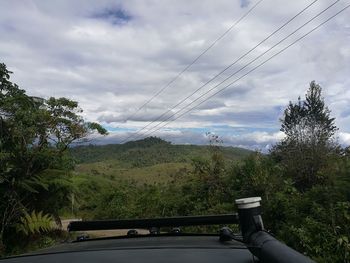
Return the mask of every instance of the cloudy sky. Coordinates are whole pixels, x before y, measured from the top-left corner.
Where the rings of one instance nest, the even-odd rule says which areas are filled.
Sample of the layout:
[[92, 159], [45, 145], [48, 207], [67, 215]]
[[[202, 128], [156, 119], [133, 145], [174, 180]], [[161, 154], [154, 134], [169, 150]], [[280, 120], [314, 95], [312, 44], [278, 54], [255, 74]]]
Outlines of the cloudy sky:
[[[99, 122], [110, 131], [110, 135], [98, 141], [101, 143], [115, 143], [148, 135], [156, 135], [176, 143], [207, 143], [205, 132], [212, 132], [220, 135], [225, 144], [255, 149], [265, 150], [282, 137], [279, 120], [288, 102], [304, 95], [310, 82], [314, 80], [322, 86], [325, 99], [339, 128], [339, 141], [343, 144], [350, 145], [350, 8], [345, 11], [305, 38], [257, 69], [241, 78], [247, 72], [349, 4], [349, 1], [341, 0], [293, 35], [236, 74], [222, 85], [218, 84], [256, 58], [314, 16], [336, 1], [319, 0], [284, 28], [207, 85], [202, 86], [209, 80], [256, 45], [313, 1], [264, 0], [193, 65], [141, 110], [137, 110], [188, 65], [229, 28], [258, 1], [232, 0], [161, 1], [147, 0], [104, 1], [82, 0], [68, 1], [0, 0], [0, 62], [4, 62], [13, 73], [12, 80], [31, 95], [45, 97], [64, 96], [79, 102], [87, 120]], [[176, 119], [183, 111], [171, 116], [191, 102], [195, 101], [190, 108], [225, 86], [224, 90], [181, 117]], [[136, 135], [136, 131], [152, 122], [169, 109], [173, 109], [160, 119], [175, 120], [154, 133], [152, 131], [164, 125], [156, 121]], [[174, 109], [171, 108], [201, 86], [199, 92]], [[197, 97], [210, 90], [208, 94], [196, 101]]]

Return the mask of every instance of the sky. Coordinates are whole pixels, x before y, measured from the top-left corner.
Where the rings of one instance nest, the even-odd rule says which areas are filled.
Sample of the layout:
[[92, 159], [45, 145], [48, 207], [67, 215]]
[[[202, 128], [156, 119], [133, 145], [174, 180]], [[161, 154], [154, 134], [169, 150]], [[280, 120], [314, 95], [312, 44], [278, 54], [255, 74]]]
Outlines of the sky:
[[[139, 139], [149, 135], [158, 136], [173, 143], [194, 144], [208, 144], [207, 131], [218, 135], [225, 145], [265, 151], [284, 136], [280, 129], [280, 119], [289, 101], [296, 101], [299, 96], [304, 97], [311, 81], [315, 80], [323, 89], [323, 95], [339, 130], [336, 136], [341, 144], [350, 145], [350, 8], [343, 12], [323, 26], [255, 70], [249, 73], [256, 66], [303, 35], [347, 5], [349, 1], [341, 0], [293, 35], [252, 63], [248, 64], [335, 1], [319, 0], [289, 24], [207, 85], [203, 86], [208, 81], [247, 52], [313, 1], [263, 0], [239, 23], [182, 74], [141, 110], [136, 111], [155, 94], [164, 87], [258, 2], [251, 0], [208, 0], [178, 1], [130, 0], [121, 1], [59, 0], [0, 0], [0, 61], [15, 73], [10, 78], [30, 95], [44, 97], [65, 97], [78, 101], [86, 120], [100, 123], [109, 131], [109, 135], [104, 137], [95, 136], [93, 142], [101, 144], [122, 142], [128, 139]], [[181, 117], [177, 118], [183, 111], [173, 116], [179, 110], [193, 101], [192, 107], [204, 99], [208, 100]], [[160, 120], [168, 119], [173, 121], [157, 131], [163, 124], [159, 122], [150, 123], [169, 110]], [[200, 90], [182, 104], [172, 109], [179, 102], [201, 86]], [[240, 71], [221, 86], [221, 81], [236, 71]], [[223, 91], [212, 97], [206, 98], [225, 86]], [[146, 129], [136, 133], [147, 125]], [[202, 99], [196, 100], [202, 94]]]

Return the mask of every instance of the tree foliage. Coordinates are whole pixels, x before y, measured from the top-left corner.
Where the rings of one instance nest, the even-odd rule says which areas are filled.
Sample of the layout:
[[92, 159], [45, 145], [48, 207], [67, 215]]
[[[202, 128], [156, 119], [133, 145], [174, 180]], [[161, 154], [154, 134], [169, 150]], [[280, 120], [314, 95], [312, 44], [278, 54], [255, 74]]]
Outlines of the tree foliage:
[[[11, 230], [25, 213], [39, 209], [46, 213], [51, 213], [58, 220], [57, 202], [64, 201], [60, 198], [56, 198], [55, 194], [63, 194], [68, 191], [69, 186], [65, 183], [65, 179], [47, 180], [53, 178], [46, 175], [51, 171], [60, 170], [68, 177], [68, 171], [73, 167], [66, 150], [72, 143], [84, 140], [90, 133], [95, 132], [106, 134], [106, 130], [96, 123], [85, 122], [79, 113], [83, 112], [79, 107], [77, 102], [64, 98], [53, 98], [45, 99], [26, 95], [25, 91], [10, 81], [10, 72], [4, 64], [0, 64], [0, 189], [0, 251], [3, 246], [4, 235]], [[45, 196], [51, 195], [49, 199], [40, 199]]]
[[[115, 186], [107, 183], [108, 187], [93, 188], [97, 183], [92, 181], [90, 187], [100, 194], [96, 198], [88, 199], [89, 206], [82, 207], [85, 218], [105, 219], [118, 218], [135, 218], [165, 216], [231, 213], [234, 209], [234, 199], [255, 196], [262, 196], [263, 216], [265, 227], [290, 246], [309, 256], [318, 262], [350, 262], [350, 247], [349, 243], [350, 229], [350, 159], [349, 149], [338, 146], [334, 140], [336, 129], [334, 119], [330, 117], [330, 112], [327, 108], [321, 95], [321, 88], [312, 81], [305, 100], [289, 104], [282, 119], [282, 130], [287, 134], [286, 138], [277, 144], [270, 154], [253, 153], [239, 161], [223, 162], [223, 148], [219, 147], [221, 141], [218, 136], [208, 132], [209, 144], [208, 149], [209, 155], [202, 155], [192, 159], [190, 171], [164, 184], [148, 185], [139, 185], [134, 182], [119, 183]], [[78, 185], [82, 192], [87, 192], [87, 185]], [[202, 228], [201, 231], [215, 231], [218, 229]]]
[[297, 103], [290, 102], [284, 112], [284, 116], [281, 121], [282, 122], [281, 129], [287, 136], [286, 140], [289, 142], [294, 142], [300, 144], [310, 144], [314, 146], [319, 145], [327, 145], [337, 130], [335, 123], [335, 118], [330, 118], [330, 110], [325, 105], [324, 99], [321, 95], [322, 89], [319, 85], [312, 81], [305, 97], [305, 101], [301, 101], [300, 96]]
[[285, 110], [282, 120], [281, 130], [285, 133], [286, 137], [272, 149], [272, 155], [286, 167], [285, 171], [289, 177], [293, 179], [297, 188], [301, 190], [307, 189], [319, 183], [324, 183], [329, 178], [322, 172], [332, 160], [334, 155], [339, 148], [334, 139], [334, 136], [337, 129], [334, 118], [330, 117], [330, 110], [325, 105], [325, 101], [321, 94], [322, 90], [320, 86], [312, 81], [303, 102], [299, 97], [297, 103], [290, 102]]

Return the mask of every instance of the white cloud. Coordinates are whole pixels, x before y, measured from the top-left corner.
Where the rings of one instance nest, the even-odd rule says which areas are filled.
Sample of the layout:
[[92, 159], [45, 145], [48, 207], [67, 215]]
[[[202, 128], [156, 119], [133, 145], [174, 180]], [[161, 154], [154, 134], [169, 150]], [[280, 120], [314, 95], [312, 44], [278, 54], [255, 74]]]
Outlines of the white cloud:
[[[132, 130], [142, 127], [188, 95], [271, 33], [305, 6], [305, 1], [281, 1], [265, 0], [244, 20], [164, 92], [129, 121], [124, 120], [131, 115], [147, 100], [167, 83], [250, 7], [255, 1], [206, 0], [196, 1], [108, 1], [77, 0], [73, 1], [15, 1], [5, 0], [0, 3], [0, 59], [15, 73], [12, 79], [34, 96], [65, 96], [79, 101], [86, 117], [91, 121], [100, 121], [108, 127]], [[215, 130], [217, 126], [228, 126], [219, 132], [230, 139], [229, 143], [251, 147], [266, 147], [280, 137], [278, 120], [289, 100], [296, 100], [298, 96], [303, 96], [311, 80], [315, 80], [322, 85], [326, 99], [340, 129], [340, 140], [347, 140], [345, 134], [350, 134], [350, 93], [349, 89], [350, 27], [348, 10], [323, 27], [233, 86], [210, 100], [194, 111], [168, 126], [173, 133], [163, 131], [155, 134], [167, 135], [173, 142], [200, 141], [202, 134], [196, 135], [195, 129]], [[332, 2], [327, 0], [318, 2], [282, 31], [225, 73], [227, 77]], [[308, 27], [309, 29], [345, 5], [340, 2]], [[221, 77], [206, 87], [201, 94], [225, 77]], [[123, 132], [116, 132], [108, 140], [121, 136]], [[179, 128], [192, 129], [192, 132], [184, 132]], [[243, 129], [241, 134], [236, 134], [237, 129]], [[297, 38], [298, 34], [285, 44]]]
[[348, 133], [340, 132], [339, 135], [339, 141], [342, 145], [346, 146], [350, 146], [350, 133]]

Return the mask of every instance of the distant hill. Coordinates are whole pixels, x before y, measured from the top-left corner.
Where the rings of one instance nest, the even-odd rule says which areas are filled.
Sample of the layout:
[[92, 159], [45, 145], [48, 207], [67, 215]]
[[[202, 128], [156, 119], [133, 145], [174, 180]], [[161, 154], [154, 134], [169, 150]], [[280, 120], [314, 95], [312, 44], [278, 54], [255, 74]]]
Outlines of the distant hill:
[[[83, 164], [99, 162], [112, 161], [122, 163], [125, 168], [139, 167], [143, 167], [167, 163], [189, 163], [194, 158], [202, 157], [205, 158], [209, 158], [210, 154], [208, 146], [194, 145], [175, 145], [156, 137], [149, 137], [144, 139], [135, 141], [128, 142], [124, 144], [94, 145], [87, 145], [71, 148], [71, 152], [79, 164]], [[226, 160], [238, 160], [250, 154], [252, 152], [244, 148], [230, 147], [221, 147], [222, 152]]]
[[[188, 175], [192, 169], [191, 163], [193, 159], [203, 158], [207, 159], [211, 156], [210, 151], [208, 146], [191, 145], [174, 145], [157, 137], [151, 137], [141, 140], [128, 142], [124, 144], [96, 145], [87, 145], [71, 148], [70, 150], [77, 163], [75, 170], [74, 184], [79, 188], [90, 182], [94, 182], [95, 188], [99, 185], [111, 185], [116, 183], [120, 180], [132, 180], [140, 184], [151, 184], [167, 182]], [[246, 149], [231, 147], [221, 147], [222, 152], [224, 157], [227, 162], [240, 160], [252, 152]]]

